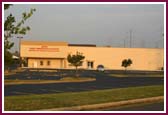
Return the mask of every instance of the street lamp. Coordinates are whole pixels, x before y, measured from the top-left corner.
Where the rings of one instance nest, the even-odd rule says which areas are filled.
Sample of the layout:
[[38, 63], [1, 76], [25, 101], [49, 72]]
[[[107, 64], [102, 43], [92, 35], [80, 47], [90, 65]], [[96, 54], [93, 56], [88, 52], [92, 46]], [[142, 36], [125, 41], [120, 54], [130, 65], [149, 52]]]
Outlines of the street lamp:
[[19, 39], [19, 66], [22, 67], [22, 61], [20, 53], [21, 40], [22, 39], [24, 38], [21, 36], [16, 37]]

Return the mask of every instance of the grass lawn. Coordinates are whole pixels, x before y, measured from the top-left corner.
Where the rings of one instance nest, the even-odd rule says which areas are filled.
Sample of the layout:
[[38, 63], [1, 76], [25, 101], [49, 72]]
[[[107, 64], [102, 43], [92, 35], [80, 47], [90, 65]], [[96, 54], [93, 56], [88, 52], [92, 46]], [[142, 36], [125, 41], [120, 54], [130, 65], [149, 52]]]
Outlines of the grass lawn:
[[164, 95], [164, 86], [162, 85], [155, 85], [151, 86], [132, 87], [124, 88], [113, 89], [103, 90], [88, 91], [82, 92], [74, 92], [64, 93], [50, 94], [32, 95], [12, 96], [5, 96], [4, 99], [4, 104], [5, 111], [17, 111], [21, 110], [24, 111], [33, 110], [46, 109], [62, 107], [67, 107], [80, 105], [95, 104], [109, 102], [113, 102], [125, 100], [141, 98], [149, 97], [162, 96]]
[[28, 84], [37, 84], [52, 83], [58, 83], [73, 82], [81, 82], [92, 81], [96, 80], [96, 78], [86, 77], [65, 77], [63, 78], [59, 79], [61, 80], [5, 80], [5, 85], [13, 85]]

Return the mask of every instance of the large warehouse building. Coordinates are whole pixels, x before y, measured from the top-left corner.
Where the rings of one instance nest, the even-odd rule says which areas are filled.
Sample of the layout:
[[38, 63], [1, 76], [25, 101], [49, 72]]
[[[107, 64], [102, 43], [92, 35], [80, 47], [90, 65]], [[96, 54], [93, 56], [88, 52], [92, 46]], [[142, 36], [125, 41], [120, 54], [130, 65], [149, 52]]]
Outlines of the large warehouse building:
[[70, 69], [75, 68], [69, 64], [67, 60], [68, 53], [69, 54], [76, 54], [76, 52], [78, 52], [82, 53], [85, 57], [83, 64], [80, 68], [87, 69], [96, 69], [98, 65], [102, 65], [107, 69], [120, 70], [125, 69], [121, 66], [122, 60], [130, 58], [133, 62], [133, 64], [127, 69], [132, 70], [161, 70], [162, 67], [163, 69], [164, 63], [164, 52], [163, 48], [124, 48], [102, 47], [96, 47], [96, 45], [73, 44], [69, 44], [66, 42], [58, 42], [36, 41], [27, 41], [21, 40], [20, 47], [20, 53], [22, 60], [26, 60], [26, 66], [29, 68], [45, 68], [66, 69]]

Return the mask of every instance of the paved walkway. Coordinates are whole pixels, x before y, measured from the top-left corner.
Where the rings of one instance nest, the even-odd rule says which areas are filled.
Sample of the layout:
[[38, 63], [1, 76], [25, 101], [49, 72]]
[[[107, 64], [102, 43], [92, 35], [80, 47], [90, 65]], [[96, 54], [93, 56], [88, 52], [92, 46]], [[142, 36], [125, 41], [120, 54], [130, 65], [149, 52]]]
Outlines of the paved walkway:
[[101, 111], [164, 111], [164, 102], [163, 101], [161, 102], [155, 102], [142, 104], [138, 104], [128, 105], [130, 106], [126, 105], [128, 106], [123, 106], [115, 108], [111, 108], [113, 107], [104, 109]]

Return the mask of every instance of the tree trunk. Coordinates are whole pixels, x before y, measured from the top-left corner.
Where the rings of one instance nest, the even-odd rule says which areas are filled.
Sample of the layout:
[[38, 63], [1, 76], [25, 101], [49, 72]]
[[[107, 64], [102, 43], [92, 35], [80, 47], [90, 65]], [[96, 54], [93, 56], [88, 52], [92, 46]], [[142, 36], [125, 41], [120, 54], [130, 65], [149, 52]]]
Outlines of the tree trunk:
[[75, 76], [78, 77], [79, 77], [78, 74], [78, 69], [76, 65], [76, 67]]
[[125, 75], [127, 72], [127, 67], [125, 67]]

